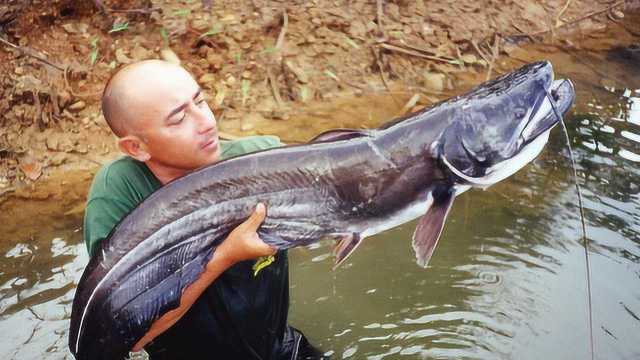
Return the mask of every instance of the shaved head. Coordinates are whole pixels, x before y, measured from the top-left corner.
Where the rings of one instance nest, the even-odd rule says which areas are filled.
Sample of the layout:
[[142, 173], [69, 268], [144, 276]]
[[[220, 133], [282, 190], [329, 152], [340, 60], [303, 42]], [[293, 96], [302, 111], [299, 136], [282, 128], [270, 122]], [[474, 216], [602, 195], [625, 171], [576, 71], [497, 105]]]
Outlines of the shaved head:
[[138, 109], [141, 98], [145, 96], [149, 87], [160, 89], [170, 86], [167, 81], [163, 81], [167, 73], [180, 73], [191, 78], [187, 71], [181, 67], [172, 63], [160, 60], [146, 60], [121, 67], [108, 81], [104, 89], [102, 97], [102, 111], [106, 121], [115, 135], [120, 138], [137, 132], [139, 116]]
[[116, 136], [118, 146], [122, 152], [146, 164], [161, 182], [165, 183], [202, 166], [211, 164], [219, 160], [220, 154], [216, 119], [206, 101], [203, 91], [189, 72], [180, 66], [169, 62], [158, 60], [146, 60], [123, 67], [114, 74], [105, 87], [102, 98], [102, 108], [106, 121]]

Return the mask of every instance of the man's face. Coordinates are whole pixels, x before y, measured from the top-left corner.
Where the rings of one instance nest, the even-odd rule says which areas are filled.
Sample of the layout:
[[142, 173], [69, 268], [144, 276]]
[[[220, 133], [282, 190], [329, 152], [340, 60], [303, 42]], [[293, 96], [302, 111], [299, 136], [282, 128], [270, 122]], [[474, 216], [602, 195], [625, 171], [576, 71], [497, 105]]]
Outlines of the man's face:
[[128, 99], [131, 109], [131, 115], [136, 116], [135, 127], [135, 133], [145, 145], [151, 161], [163, 166], [186, 170], [192, 170], [202, 166], [214, 163], [219, 159], [220, 153], [218, 134], [215, 117], [208, 105], [205, 101], [201, 90], [196, 82], [183, 68], [175, 67], [162, 70], [156, 77], [149, 78], [135, 85], [139, 87], [134, 95], [135, 99]]

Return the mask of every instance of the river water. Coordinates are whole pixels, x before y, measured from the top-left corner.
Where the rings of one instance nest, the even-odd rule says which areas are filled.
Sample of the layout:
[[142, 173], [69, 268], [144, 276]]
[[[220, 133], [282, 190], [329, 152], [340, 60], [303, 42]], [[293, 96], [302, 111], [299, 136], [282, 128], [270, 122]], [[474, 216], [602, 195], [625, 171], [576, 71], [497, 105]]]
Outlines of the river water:
[[[410, 244], [415, 222], [367, 239], [339, 270], [332, 272], [331, 243], [290, 250], [292, 292], [290, 322], [305, 332], [312, 341], [335, 358], [361, 358], [578, 359], [589, 358], [590, 344], [587, 270], [577, 197], [564, 136], [558, 127], [542, 155], [518, 174], [485, 191], [472, 190], [457, 198], [439, 245], [427, 269], [418, 267]], [[584, 198], [591, 276], [593, 339], [596, 359], [640, 359], [640, 64], [618, 52], [566, 52], [552, 55], [557, 76], [574, 79], [578, 95], [573, 111], [565, 118], [573, 148]], [[0, 359], [70, 359], [67, 349], [68, 320], [75, 286], [88, 259], [81, 238], [81, 216], [76, 212], [55, 215], [34, 211], [30, 225], [15, 224], [0, 235]]]

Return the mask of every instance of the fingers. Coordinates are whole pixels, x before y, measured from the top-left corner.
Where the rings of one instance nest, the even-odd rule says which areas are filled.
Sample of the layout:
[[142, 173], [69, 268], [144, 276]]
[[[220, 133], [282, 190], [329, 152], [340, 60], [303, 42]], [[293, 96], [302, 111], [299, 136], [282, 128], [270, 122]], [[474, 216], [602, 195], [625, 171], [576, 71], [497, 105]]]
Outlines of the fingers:
[[257, 230], [264, 220], [266, 216], [266, 208], [264, 204], [262, 203], [258, 203], [254, 211], [250, 217], [245, 222], [246, 225], [254, 231]]

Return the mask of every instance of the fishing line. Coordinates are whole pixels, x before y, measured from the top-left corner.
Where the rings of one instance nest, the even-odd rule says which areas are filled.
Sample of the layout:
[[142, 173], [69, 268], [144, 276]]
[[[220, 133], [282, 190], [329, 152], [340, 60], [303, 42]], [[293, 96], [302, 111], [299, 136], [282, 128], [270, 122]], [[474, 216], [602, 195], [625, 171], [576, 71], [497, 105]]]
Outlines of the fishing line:
[[[550, 101], [551, 106], [562, 127], [563, 131], [569, 151], [570, 159], [572, 165], [574, 181], [578, 196], [578, 200], [580, 212], [583, 240], [585, 252], [585, 257], [587, 285], [589, 318], [590, 351], [591, 359], [594, 359], [593, 321], [592, 316], [592, 301], [591, 278], [591, 269], [589, 257], [588, 239], [586, 232], [586, 227], [583, 204], [580, 185], [579, 187], [577, 170], [570, 142], [568, 131], [563, 119], [555, 105], [553, 97], [546, 89], [545, 91], [547, 96]], [[566, 78], [563, 83], [567, 81]]]

